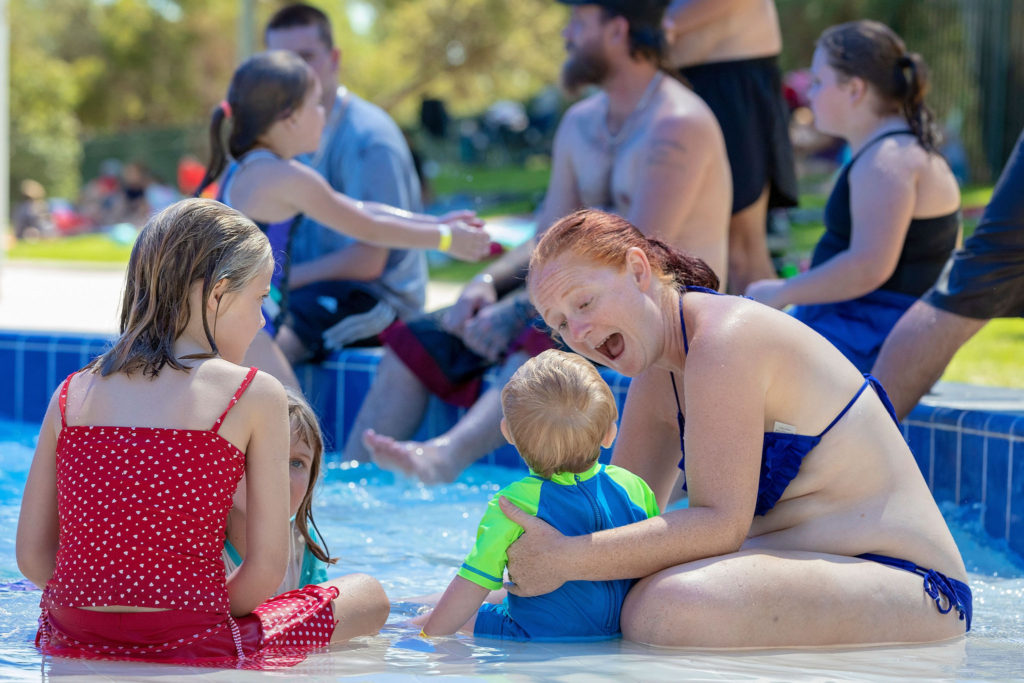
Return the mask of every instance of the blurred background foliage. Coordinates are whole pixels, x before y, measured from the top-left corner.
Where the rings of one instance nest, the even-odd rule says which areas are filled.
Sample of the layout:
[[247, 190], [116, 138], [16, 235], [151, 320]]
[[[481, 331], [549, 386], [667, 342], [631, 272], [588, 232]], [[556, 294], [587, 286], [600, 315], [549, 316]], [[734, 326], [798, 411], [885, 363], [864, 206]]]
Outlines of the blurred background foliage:
[[[209, 111], [223, 97], [237, 60], [243, 0], [10, 0], [12, 188], [25, 178], [40, 180], [52, 196], [74, 197], [83, 179], [94, 176], [102, 158], [144, 159], [155, 172], [169, 180], [179, 157], [188, 152], [205, 159], [205, 124]], [[441, 99], [454, 119], [476, 115], [498, 100], [524, 102], [555, 81], [564, 55], [562, 32], [568, 9], [552, 0], [313, 0], [332, 17], [336, 41], [343, 51], [341, 79], [355, 92], [385, 107], [405, 127], [416, 128], [422, 99]], [[785, 70], [807, 66], [816, 37], [827, 25], [867, 16], [889, 23], [931, 64], [933, 73], [932, 104], [964, 144], [973, 181], [988, 182], [1004, 160], [1024, 120], [1024, 0], [777, 0], [785, 45], [782, 61]], [[256, 31], [256, 48], [262, 47], [261, 29], [270, 14], [284, 3], [274, 0], [249, 0]]]

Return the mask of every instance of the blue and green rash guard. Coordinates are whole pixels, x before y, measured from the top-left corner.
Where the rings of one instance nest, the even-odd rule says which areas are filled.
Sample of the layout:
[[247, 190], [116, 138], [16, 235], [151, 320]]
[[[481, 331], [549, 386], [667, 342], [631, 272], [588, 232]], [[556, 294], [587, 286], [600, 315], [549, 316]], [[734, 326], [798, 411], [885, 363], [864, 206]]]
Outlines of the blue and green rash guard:
[[[654, 494], [643, 480], [625, 469], [595, 463], [590, 469], [579, 474], [560, 472], [547, 479], [534, 473], [502, 489], [491, 501], [479, 526], [475, 546], [457, 573], [460, 577], [491, 590], [501, 589], [507, 560], [506, 550], [523, 532], [523, 528], [508, 519], [501, 511], [498, 501], [502, 495], [524, 510], [550, 524], [564, 535], [577, 536], [632, 523], [660, 514]], [[502, 604], [486, 604], [481, 607], [475, 623], [474, 636], [515, 640], [592, 640], [614, 638], [620, 635], [620, 613], [625, 596], [636, 579], [609, 581], [570, 581], [549, 594], [526, 598], [509, 595]]]

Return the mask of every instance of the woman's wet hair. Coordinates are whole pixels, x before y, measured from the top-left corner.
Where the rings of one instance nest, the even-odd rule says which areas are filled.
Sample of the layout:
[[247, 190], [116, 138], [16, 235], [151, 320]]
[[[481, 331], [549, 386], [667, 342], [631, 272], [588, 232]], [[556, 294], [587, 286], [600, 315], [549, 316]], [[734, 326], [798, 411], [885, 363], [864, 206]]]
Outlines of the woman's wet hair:
[[[323, 434], [318, 420], [312, 408], [301, 394], [293, 388], [286, 386], [289, 420], [292, 437], [306, 444], [310, 449], [312, 456], [310, 464], [308, 485], [296, 513], [295, 524], [309, 550], [318, 560], [330, 564], [336, 563], [338, 559], [331, 557], [313, 517], [312, 504], [314, 489], [318, 482], [322, 465], [324, 446]], [[316, 531], [316, 536], [310, 533], [310, 527]]]
[[[216, 180], [227, 166], [229, 157], [237, 159], [256, 146], [258, 140], [276, 121], [286, 118], [299, 108], [317, 78], [303, 59], [291, 51], [275, 50], [253, 55], [236, 70], [230, 84], [226, 100], [212, 111], [209, 131], [210, 149], [210, 161], [195, 196], [200, 196], [204, 189]], [[223, 129], [225, 120], [230, 117], [230, 126], [225, 148]]]
[[655, 274], [664, 282], [679, 288], [697, 286], [715, 290], [719, 288], [719, 278], [705, 262], [654, 238], [649, 238], [628, 221], [614, 214], [592, 209], [583, 209], [570, 214], [553, 224], [542, 236], [531, 257], [528, 279], [545, 264], [564, 253], [569, 252], [598, 264], [619, 268], [625, 267], [627, 251], [633, 247], [641, 249], [647, 257]]
[[202, 315], [202, 326], [212, 352], [183, 358], [204, 358], [219, 356], [214, 336], [216, 319], [211, 327], [205, 304], [197, 311], [190, 310], [189, 296], [195, 283], [202, 283], [202, 302], [208, 301], [214, 286], [223, 279], [227, 282], [226, 293], [242, 289], [274, 263], [271, 248], [265, 235], [245, 216], [219, 202], [206, 199], [187, 199], [175, 203], [152, 217], [141, 231], [132, 250], [127, 271], [120, 316], [120, 335], [113, 347], [89, 364], [104, 376], [119, 372], [156, 376], [165, 365], [181, 371], [188, 369], [174, 353], [174, 342], [185, 330], [193, 314]]
[[823, 32], [816, 45], [827, 54], [828, 63], [842, 79], [859, 78], [865, 81], [876, 93], [884, 109], [880, 114], [899, 113], [903, 115], [914, 134], [925, 149], [934, 152], [940, 140], [933, 114], [923, 101], [929, 89], [929, 71], [920, 54], [908, 52], [903, 41], [891, 28], [879, 22], [870, 20], [859, 20], [830, 27]]

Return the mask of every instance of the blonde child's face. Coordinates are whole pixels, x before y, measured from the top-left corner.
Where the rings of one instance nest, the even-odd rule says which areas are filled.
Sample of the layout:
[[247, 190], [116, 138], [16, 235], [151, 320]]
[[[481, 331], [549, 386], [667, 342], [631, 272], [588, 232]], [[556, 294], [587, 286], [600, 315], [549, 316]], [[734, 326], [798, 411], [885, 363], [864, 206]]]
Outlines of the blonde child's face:
[[[310, 480], [311, 467], [314, 455], [311, 447], [307, 444], [293, 431], [291, 438], [288, 463], [289, 471], [289, 517], [295, 516], [308, 487]], [[246, 480], [244, 474], [233, 497], [233, 507], [244, 515], [246, 511]]]
[[313, 449], [293, 432], [290, 449], [289, 462], [290, 515], [295, 516], [302, 500], [310, 484], [311, 468], [314, 456]]

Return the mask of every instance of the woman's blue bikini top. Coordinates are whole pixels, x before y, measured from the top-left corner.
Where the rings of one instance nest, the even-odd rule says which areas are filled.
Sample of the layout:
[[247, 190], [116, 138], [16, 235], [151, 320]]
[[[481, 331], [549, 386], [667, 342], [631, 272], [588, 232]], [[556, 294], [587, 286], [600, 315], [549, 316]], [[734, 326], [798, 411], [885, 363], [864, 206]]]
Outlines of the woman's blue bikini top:
[[[822, 432], [815, 436], [781, 432], [765, 432], [764, 437], [759, 483], [755, 511], [755, 515], [763, 515], [773, 508], [790, 482], [796, 477], [803, 459], [842, 418], [869, 385], [873, 387], [895, 423], [900, 426], [892, 405], [881, 384], [871, 374], [865, 374], [865, 382], [847, 404]], [[670, 373], [677, 409], [677, 420], [679, 429], [681, 458], [678, 467], [685, 472], [685, 454], [684, 435], [685, 419], [682, 413], [674, 373]], [[680, 296], [680, 315], [685, 353], [688, 353], [688, 341], [682, 307], [682, 296]], [[695, 291], [716, 294], [722, 294], [714, 290], [693, 286], [684, 291]], [[687, 489], [684, 481], [683, 490]]]

